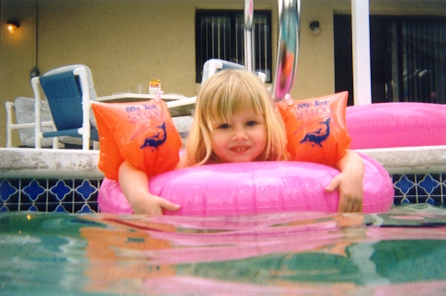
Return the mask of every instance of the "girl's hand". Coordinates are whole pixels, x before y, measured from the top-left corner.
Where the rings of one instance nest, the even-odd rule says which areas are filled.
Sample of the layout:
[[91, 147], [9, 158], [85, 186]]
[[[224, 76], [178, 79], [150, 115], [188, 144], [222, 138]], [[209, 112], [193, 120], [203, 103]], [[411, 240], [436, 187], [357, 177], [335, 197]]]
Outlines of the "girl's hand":
[[339, 199], [338, 212], [352, 213], [355, 212], [362, 212], [363, 206], [363, 197], [362, 178], [356, 178], [343, 173], [341, 173], [336, 176], [333, 179], [325, 189], [328, 192], [339, 191]]
[[363, 184], [364, 166], [361, 158], [355, 151], [347, 150], [343, 157], [339, 161], [335, 166], [342, 172], [333, 178], [333, 179], [325, 189], [328, 192], [332, 192], [335, 190], [339, 190], [339, 201], [338, 212], [362, 212], [363, 208]]
[[179, 210], [180, 206], [158, 196], [150, 194], [149, 192], [145, 192], [147, 193], [139, 194], [129, 199], [129, 201], [134, 211], [134, 214], [140, 214], [153, 216], [158, 215], [163, 215], [163, 209], [171, 211], [175, 211]]
[[158, 196], [151, 194], [149, 190], [149, 180], [143, 171], [137, 169], [127, 161], [124, 161], [119, 168], [119, 185], [126, 198], [132, 207], [135, 214], [158, 215], [162, 215], [162, 210], [164, 209], [172, 211], [177, 211], [180, 207], [180, 206]]

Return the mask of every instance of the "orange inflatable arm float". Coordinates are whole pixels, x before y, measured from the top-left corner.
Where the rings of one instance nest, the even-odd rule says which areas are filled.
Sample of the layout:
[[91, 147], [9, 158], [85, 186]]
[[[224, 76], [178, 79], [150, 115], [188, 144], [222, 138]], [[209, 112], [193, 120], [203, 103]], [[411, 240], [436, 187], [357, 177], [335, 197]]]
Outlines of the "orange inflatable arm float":
[[287, 146], [287, 150], [292, 156], [293, 160], [319, 163], [333, 166], [341, 159], [345, 152], [349, 147], [351, 139], [347, 132], [345, 116], [348, 96], [348, 92], [342, 92], [336, 94], [298, 101], [286, 100], [277, 103], [281, 115], [285, 123], [288, 142]]
[[138, 169], [143, 171], [150, 177], [174, 169], [179, 160], [179, 152], [181, 145], [181, 139], [173, 123], [167, 107], [163, 101], [150, 100], [142, 102], [118, 103], [108, 103], [92, 102], [92, 106], [97, 122], [100, 146], [100, 155], [98, 167], [109, 179], [118, 180], [118, 174], [119, 166], [126, 160]]

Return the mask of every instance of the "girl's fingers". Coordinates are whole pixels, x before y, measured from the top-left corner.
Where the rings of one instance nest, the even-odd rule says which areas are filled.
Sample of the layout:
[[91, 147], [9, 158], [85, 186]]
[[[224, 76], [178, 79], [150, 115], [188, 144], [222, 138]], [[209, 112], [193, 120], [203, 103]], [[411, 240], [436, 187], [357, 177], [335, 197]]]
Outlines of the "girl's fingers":
[[338, 176], [340, 175], [338, 175], [334, 177], [329, 184], [325, 187], [325, 191], [329, 192], [333, 192], [334, 191], [339, 187], [340, 183], [340, 178]]
[[158, 205], [163, 209], [171, 211], [178, 211], [180, 209], [180, 205], [173, 203], [163, 198], [159, 198]]
[[338, 212], [350, 213], [361, 212], [362, 212], [363, 205], [362, 200], [356, 199], [351, 199], [347, 202], [341, 202], [344, 200], [342, 199], [341, 198], [340, 203], [338, 208]]

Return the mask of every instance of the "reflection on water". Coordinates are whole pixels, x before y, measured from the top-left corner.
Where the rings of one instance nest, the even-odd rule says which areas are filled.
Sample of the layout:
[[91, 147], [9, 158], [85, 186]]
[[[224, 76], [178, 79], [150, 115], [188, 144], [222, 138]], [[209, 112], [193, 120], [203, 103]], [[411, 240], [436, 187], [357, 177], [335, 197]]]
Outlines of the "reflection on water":
[[60, 295], [69, 291], [70, 295], [102, 294], [225, 295], [276, 295], [300, 293], [317, 294], [365, 294], [369, 295], [385, 293], [406, 294], [445, 294], [446, 284], [446, 211], [426, 204], [393, 208], [389, 213], [368, 215], [357, 214], [289, 213], [252, 216], [205, 218], [124, 216], [95, 214], [83, 215], [13, 212], [0, 214], [0, 293], [11, 294]]

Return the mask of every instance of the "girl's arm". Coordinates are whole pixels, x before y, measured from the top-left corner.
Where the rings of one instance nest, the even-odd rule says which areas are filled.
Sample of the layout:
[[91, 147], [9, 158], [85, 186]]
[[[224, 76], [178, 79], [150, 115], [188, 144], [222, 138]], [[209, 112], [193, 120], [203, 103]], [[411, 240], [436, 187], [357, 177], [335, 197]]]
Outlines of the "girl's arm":
[[332, 192], [337, 189], [339, 192], [339, 201], [338, 212], [362, 212], [363, 204], [363, 184], [364, 166], [361, 157], [354, 151], [347, 149], [345, 155], [340, 159], [336, 165], [336, 167], [341, 173], [334, 177], [330, 184], [324, 189], [328, 192]]
[[180, 207], [180, 206], [158, 196], [152, 195], [149, 191], [149, 180], [145, 173], [137, 169], [127, 161], [124, 161], [119, 168], [119, 184], [122, 191], [132, 207], [135, 214], [162, 215], [162, 209], [173, 211], [177, 211]]

